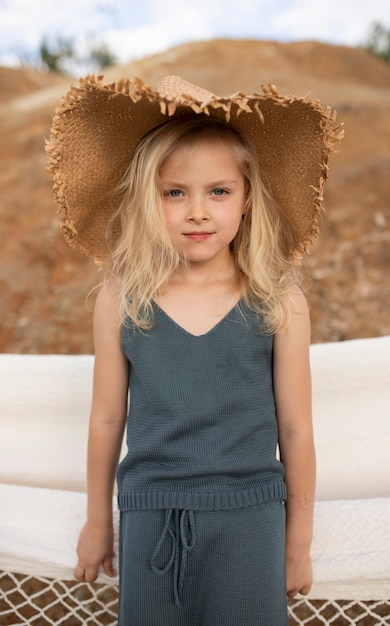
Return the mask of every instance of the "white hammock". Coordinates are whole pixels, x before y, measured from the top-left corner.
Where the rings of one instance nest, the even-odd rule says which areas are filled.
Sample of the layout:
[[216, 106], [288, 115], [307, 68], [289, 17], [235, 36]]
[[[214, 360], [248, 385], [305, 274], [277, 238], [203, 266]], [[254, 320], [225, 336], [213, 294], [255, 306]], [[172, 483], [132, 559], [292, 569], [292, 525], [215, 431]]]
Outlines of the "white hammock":
[[[313, 403], [317, 455], [318, 481], [313, 552], [315, 583], [308, 600], [298, 600], [290, 608], [292, 624], [309, 624], [315, 614], [318, 624], [337, 624], [337, 616], [342, 616], [346, 624], [355, 624], [357, 613], [364, 624], [389, 624], [390, 606], [390, 429], [390, 337], [312, 345]], [[26, 606], [37, 604], [34, 594], [23, 592], [27, 580], [47, 581], [50, 596], [70, 595], [64, 581], [72, 581], [77, 536], [85, 516], [85, 456], [93, 361], [92, 356], [54, 356], [0, 355], [0, 503], [0, 599], [4, 614], [20, 621], [7, 621], [6, 624], [36, 624], [36, 617], [26, 617]], [[36, 609], [47, 624], [115, 624], [115, 598], [100, 603], [95, 590], [89, 615], [84, 597], [78, 600], [80, 583], [68, 583], [77, 590], [64, 618], [52, 617], [54, 600], [49, 602], [49, 615], [40, 608]], [[103, 576], [98, 581], [116, 595], [116, 581]], [[101, 622], [92, 620], [108, 606], [110, 616]], [[52, 581], [63, 581], [59, 587]], [[19, 604], [10, 602], [17, 597]]]

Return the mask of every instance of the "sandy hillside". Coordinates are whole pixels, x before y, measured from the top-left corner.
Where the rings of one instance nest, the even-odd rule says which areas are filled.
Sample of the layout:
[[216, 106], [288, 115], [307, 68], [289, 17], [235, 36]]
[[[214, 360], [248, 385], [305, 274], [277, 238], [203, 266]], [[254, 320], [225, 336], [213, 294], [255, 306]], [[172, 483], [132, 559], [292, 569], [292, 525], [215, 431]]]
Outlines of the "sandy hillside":
[[[306, 264], [313, 282], [309, 298], [312, 310], [313, 342], [333, 341], [390, 334], [390, 237], [389, 228], [390, 206], [390, 66], [362, 50], [308, 42], [290, 44], [256, 41], [216, 40], [185, 45], [106, 72], [107, 83], [125, 75], [138, 75], [154, 86], [161, 74], [176, 73], [221, 95], [238, 91], [257, 92], [260, 82], [275, 84], [281, 93], [310, 94], [338, 111], [338, 121], [343, 121], [346, 135], [339, 154], [333, 155], [325, 199], [327, 216], [322, 226], [322, 234]], [[48, 135], [54, 107], [72, 80], [27, 70], [0, 69], [0, 237], [0, 312], [2, 323], [0, 329], [0, 351], [14, 353], [86, 353], [92, 351], [91, 316], [85, 304], [86, 295], [99, 280], [92, 262], [66, 246], [58, 229], [58, 218], [52, 198], [50, 178], [46, 171], [44, 140]]]

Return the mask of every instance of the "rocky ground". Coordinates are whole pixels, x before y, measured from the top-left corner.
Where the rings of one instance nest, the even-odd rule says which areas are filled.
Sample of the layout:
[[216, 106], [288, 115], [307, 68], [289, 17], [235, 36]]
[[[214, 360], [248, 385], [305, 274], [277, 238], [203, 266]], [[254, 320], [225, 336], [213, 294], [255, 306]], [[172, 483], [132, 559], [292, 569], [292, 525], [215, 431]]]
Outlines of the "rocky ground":
[[[344, 123], [345, 134], [340, 153], [333, 155], [325, 199], [327, 215], [322, 225], [322, 235], [306, 263], [311, 282], [310, 300], [314, 343], [390, 334], [390, 231], [390, 66], [363, 50], [308, 42], [281, 44], [275, 42], [216, 40], [185, 45], [105, 72], [108, 83], [126, 75], [139, 75], [154, 87], [162, 74], [176, 73], [221, 95], [239, 91], [250, 92], [257, 91], [260, 83], [273, 82], [281, 93], [309, 94], [337, 110], [339, 121]], [[56, 104], [72, 79], [21, 69], [0, 68], [0, 289], [0, 351], [12, 353], [53, 353], [76, 354], [92, 352], [91, 317], [92, 296], [87, 303], [88, 292], [100, 281], [93, 262], [66, 246], [58, 229], [58, 218], [52, 196], [50, 178], [46, 171], [44, 140], [48, 137], [51, 118]]]

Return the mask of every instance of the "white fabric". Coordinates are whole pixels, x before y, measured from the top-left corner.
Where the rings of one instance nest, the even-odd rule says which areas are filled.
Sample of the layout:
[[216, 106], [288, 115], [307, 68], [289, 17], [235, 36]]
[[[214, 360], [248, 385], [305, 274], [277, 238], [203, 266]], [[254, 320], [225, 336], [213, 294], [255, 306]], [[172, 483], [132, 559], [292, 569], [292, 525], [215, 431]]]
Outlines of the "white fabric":
[[[39, 576], [51, 577], [63, 580], [73, 579], [73, 572], [76, 562], [76, 548], [78, 535], [85, 520], [86, 506], [86, 494], [68, 491], [0, 484], [1, 519], [0, 546], [0, 570]], [[118, 526], [118, 515], [114, 502], [113, 503], [116, 531]], [[100, 580], [113, 580], [106, 576], [102, 576]], [[115, 541], [117, 549], [117, 535]]]
[[93, 371], [93, 355], [76, 356], [56, 355], [12, 355], [0, 354], [0, 378], [1, 382], [0, 401], [0, 482], [15, 484], [76, 491], [86, 491], [86, 454]]
[[0, 549], [0, 570], [39, 576], [53, 577], [66, 580], [72, 578], [72, 569], [75, 565], [77, 537], [85, 518], [86, 506], [86, 495], [82, 493], [12, 485], [0, 484], [1, 518]]
[[311, 357], [313, 388], [313, 417], [315, 433], [317, 461], [317, 498], [322, 500], [382, 497], [390, 497], [390, 465], [389, 461], [390, 439], [390, 337], [364, 339], [335, 343], [311, 345]]
[[318, 599], [379, 600], [390, 600], [390, 498], [322, 501], [316, 502], [313, 546], [312, 550], [314, 582], [310, 597]]
[[[365, 500], [317, 502], [315, 516], [315, 537], [312, 550], [314, 567], [315, 584], [309, 597], [320, 599], [350, 599], [363, 600], [388, 599], [390, 594], [390, 499], [370, 499]], [[64, 491], [0, 484], [0, 499], [2, 507], [0, 542], [0, 569], [17, 573], [52, 577], [63, 580], [72, 579], [76, 559], [75, 548], [79, 531], [84, 521], [86, 498], [85, 494]], [[99, 580], [117, 583], [117, 579], [101, 576]], [[115, 512], [116, 528], [118, 523], [118, 516]]]
[[14, 484], [85, 491], [86, 444], [92, 385], [93, 356], [66, 356], [8, 355], [2, 354], [0, 358], [0, 378], [1, 382], [0, 403], [0, 481]]

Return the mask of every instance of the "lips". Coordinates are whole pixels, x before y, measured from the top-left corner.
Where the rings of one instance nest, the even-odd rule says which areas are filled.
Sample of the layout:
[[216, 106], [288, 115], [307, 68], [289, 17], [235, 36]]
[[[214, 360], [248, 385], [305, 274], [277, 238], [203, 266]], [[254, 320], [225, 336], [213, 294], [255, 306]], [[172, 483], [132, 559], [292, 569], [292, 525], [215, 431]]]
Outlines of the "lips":
[[184, 236], [188, 239], [192, 240], [193, 241], [204, 241], [210, 238], [213, 234], [212, 232], [192, 232], [188, 233], [184, 233]]

